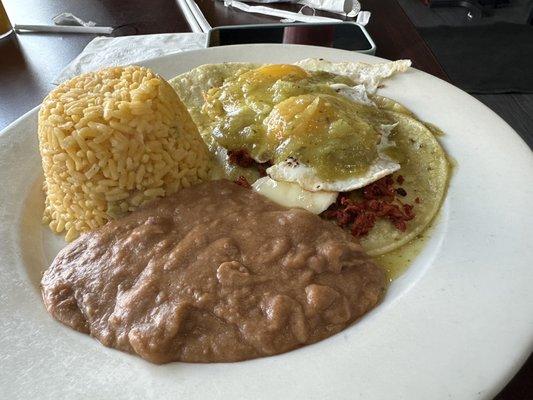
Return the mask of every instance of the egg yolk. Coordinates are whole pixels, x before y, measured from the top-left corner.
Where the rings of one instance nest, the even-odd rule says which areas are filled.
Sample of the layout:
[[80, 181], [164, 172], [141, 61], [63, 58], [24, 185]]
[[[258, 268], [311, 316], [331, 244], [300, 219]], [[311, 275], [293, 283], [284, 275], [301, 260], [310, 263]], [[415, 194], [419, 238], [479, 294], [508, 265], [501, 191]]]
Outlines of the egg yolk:
[[241, 75], [239, 80], [259, 84], [272, 83], [280, 79], [288, 79], [297, 80], [309, 77], [309, 74], [304, 70], [298, 66], [287, 64], [271, 64], [250, 71]]
[[353, 102], [342, 97], [325, 94], [313, 95], [309, 94], [292, 97], [274, 106], [270, 114], [264, 121], [266, 139], [268, 143], [276, 143], [276, 148], [272, 151], [275, 155], [275, 161], [281, 161], [290, 156], [296, 157], [302, 162], [315, 168], [317, 175], [325, 179], [334, 179], [360, 173], [365, 172], [377, 157], [377, 145], [380, 139], [379, 124], [375, 108]]

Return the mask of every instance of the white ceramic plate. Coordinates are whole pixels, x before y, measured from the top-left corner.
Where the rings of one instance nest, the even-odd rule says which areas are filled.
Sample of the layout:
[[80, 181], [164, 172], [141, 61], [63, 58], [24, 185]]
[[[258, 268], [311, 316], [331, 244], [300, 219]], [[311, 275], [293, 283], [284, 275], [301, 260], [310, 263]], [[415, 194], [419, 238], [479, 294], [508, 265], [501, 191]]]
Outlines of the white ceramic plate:
[[[0, 134], [0, 392], [5, 399], [109, 398], [118, 399], [162, 399], [166, 398], [209, 399], [247, 398], [260, 399], [491, 399], [515, 373], [533, 347], [533, 215], [531, 207], [533, 196], [533, 157], [528, 147], [506, 123], [478, 101], [449, 84], [422, 72], [412, 70], [390, 80], [381, 93], [405, 104], [422, 119], [434, 123], [447, 133], [442, 142], [457, 164], [443, 211], [427, 246], [407, 272], [393, 283], [383, 303], [353, 326], [327, 340], [283, 355], [232, 364], [199, 365], [179, 363], [157, 366], [130, 355], [106, 348], [90, 337], [76, 332], [53, 320], [43, 308], [39, 287], [40, 274], [49, 264], [64, 242], [39, 223], [44, 201], [40, 189], [41, 169], [37, 143], [37, 109], [32, 110]], [[168, 79], [201, 64], [228, 61], [273, 62], [291, 62], [308, 57], [321, 57], [335, 61], [357, 61], [378, 62], [384, 60], [351, 52], [306, 46], [252, 45], [210, 49], [177, 54], [144, 63]]]

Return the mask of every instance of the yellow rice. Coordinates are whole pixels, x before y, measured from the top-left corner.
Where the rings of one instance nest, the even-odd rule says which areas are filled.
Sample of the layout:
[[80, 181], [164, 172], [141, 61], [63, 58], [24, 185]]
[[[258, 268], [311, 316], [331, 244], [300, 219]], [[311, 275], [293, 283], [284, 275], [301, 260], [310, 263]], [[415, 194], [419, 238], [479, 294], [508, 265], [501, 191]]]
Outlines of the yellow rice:
[[39, 112], [39, 145], [45, 178], [44, 187], [46, 198], [43, 220], [55, 233], [65, 232], [66, 241], [74, 240], [80, 233], [99, 227], [111, 218], [132, 210], [138, 206], [157, 197], [164, 196], [208, 178], [209, 170], [208, 151], [186, 109], [168, 83], [147, 68], [131, 66], [111, 68], [78, 76], [59, 86], [46, 97]]

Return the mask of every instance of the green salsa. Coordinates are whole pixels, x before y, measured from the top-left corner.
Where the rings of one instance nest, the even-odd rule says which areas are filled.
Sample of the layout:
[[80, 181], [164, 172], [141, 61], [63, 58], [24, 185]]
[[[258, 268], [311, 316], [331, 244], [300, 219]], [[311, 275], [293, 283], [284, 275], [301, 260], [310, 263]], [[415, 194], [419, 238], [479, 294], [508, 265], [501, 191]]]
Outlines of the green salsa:
[[213, 137], [219, 145], [229, 150], [246, 149], [255, 160], [277, 163], [292, 157], [315, 169], [317, 176], [330, 181], [363, 174], [378, 156], [378, 145], [381, 139], [380, 126], [393, 123], [392, 119], [380, 109], [351, 100], [339, 94], [329, 85], [341, 83], [353, 86], [351, 79], [324, 72], [308, 72], [294, 65], [269, 65], [243, 73], [225, 81], [223, 85], [207, 92], [203, 111], [212, 122], [210, 129]]

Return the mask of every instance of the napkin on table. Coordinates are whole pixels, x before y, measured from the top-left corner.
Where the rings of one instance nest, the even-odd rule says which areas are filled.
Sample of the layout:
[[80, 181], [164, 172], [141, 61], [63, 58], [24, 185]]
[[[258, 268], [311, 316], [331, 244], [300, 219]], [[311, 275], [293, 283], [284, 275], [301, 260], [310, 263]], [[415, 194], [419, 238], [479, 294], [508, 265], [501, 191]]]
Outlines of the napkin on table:
[[204, 48], [206, 43], [206, 33], [171, 33], [169, 34], [159, 34], [113, 37], [98, 37], [92, 40], [84, 49], [55, 79], [53, 83], [59, 84], [77, 75], [107, 67], [134, 64], [152, 58], [183, 51]]
[[[251, 3], [268, 4], [286, 2], [298, 4], [306, 6], [314, 10], [321, 10], [344, 15], [345, 13], [345, 6], [347, 2], [351, 7], [351, 11], [346, 15], [350, 17], [354, 17], [358, 14], [361, 9], [361, 3], [357, 0], [242, 0], [247, 3]], [[226, 0], [222, 0], [226, 2]]]

